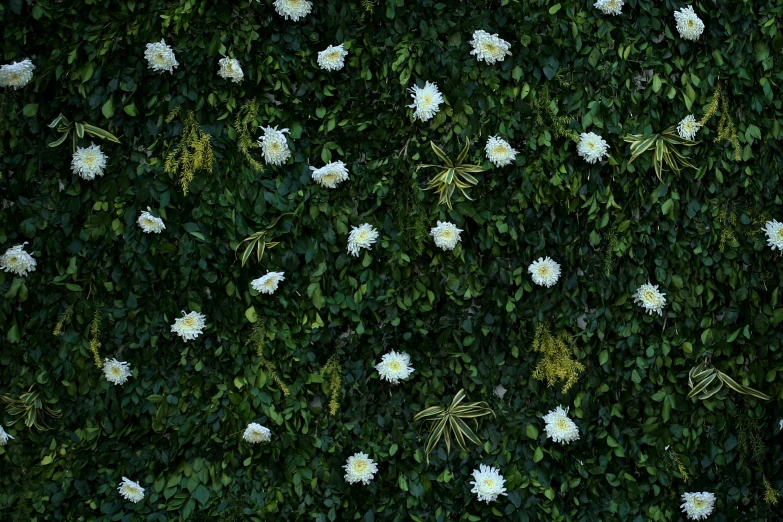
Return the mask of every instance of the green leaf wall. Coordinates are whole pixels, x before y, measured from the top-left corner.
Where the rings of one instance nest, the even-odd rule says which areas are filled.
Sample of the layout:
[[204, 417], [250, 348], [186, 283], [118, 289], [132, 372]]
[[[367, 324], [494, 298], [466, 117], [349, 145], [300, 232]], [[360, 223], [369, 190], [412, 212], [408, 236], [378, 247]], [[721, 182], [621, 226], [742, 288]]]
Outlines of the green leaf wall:
[[[21, 281], [0, 273], [0, 392], [17, 396], [33, 386], [62, 414], [49, 431], [31, 430], [5, 412], [1, 419], [15, 439], [0, 449], [0, 520], [513, 521], [677, 521], [683, 492], [710, 491], [718, 498], [711, 521], [779, 521], [780, 507], [765, 503], [763, 476], [783, 490], [780, 441], [783, 302], [779, 301], [783, 259], [766, 245], [762, 222], [783, 217], [779, 192], [783, 111], [780, 96], [783, 4], [777, 1], [697, 1], [692, 4], [707, 27], [697, 43], [682, 40], [672, 16], [685, 2], [628, 0], [619, 16], [602, 15], [589, 1], [315, 1], [312, 14], [296, 23], [277, 15], [271, 1], [147, 0], [9, 0], [0, 4], [2, 64], [32, 58], [36, 76], [26, 88], [0, 91], [0, 252], [26, 240], [39, 268]], [[630, 164], [625, 134], [659, 132], [691, 113], [701, 118], [720, 79], [724, 82], [742, 150], [739, 162], [728, 142], [713, 142], [721, 113], [712, 117], [687, 153], [698, 169], [656, 179], [649, 154]], [[498, 416], [481, 419], [477, 433], [485, 443], [469, 452], [434, 450], [427, 467], [423, 449], [428, 431], [412, 417], [426, 406], [446, 404], [463, 387], [470, 401], [487, 401]], [[110, 130], [122, 143], [98, 142], [110, 159], [105, 176], [88, 182], [71, 173], [71, 146], [46, 147], [59, 136], [46, 126], [60, 114]], [[567, 395], [530, 377], [540, 356], [530, 350], [535, 329], [542, 322], [575, 336], [576, 356], [587, 368]], [[458, 199], [450, 212], [424, 187], [432, 172], [415, 168], [435, 161], [430, 139], [454, 157], [467, 137], [473, 142], [469, 161], [487, 166], [469, 200]], [[259, 99], [259, 116], [249, 125], [255, 140], [258, 125], [289, 127], [292, 161], [257, 173], [238, 151], [234, 121], [240, 106]], [[194, 112], [216, 155], [213, 173], [197, 172], [187, 195], [162, 165], [182, 132], [182, 120], [164, 121], [174, 108]], [[726, 390], [705, 401], [688, 400], [687, 372], [705, 356], [736, 381], [774, 397], [767, 403]], [[539, 107], [546, 86], [557, 116], [569, 116], [571, 131], [600, 133], [611, 145], [608, 163], [588, 165]], [[134, 375], [123, 387], [109, 384], [91, 360], [89, 329], [97, 310], [101, 318], [100, 355], [130, 362]], [[470, 490], [471, 471], [482, 463], [501, 468], [509, 495], [492, 504], [479, 503]], [[546, 439], [540, 417], [560, 404], [569, 408], [582, 439], [566, 447]], [[431, 123], [413, 122], [409, 86], [436, 82], [447, 101]], [[477, 61], [468, 42], [477, 28], [511, 41], [513, 55], [493, 66]], [[415, 374], [397, 387], [380, 381], [374, 367], [390, 349], [410, 353]], [[240, 242], [288, 211], [272, 230], [278, 246], [242, 267]], [[370, 454], [380, 470], [369, 486], [345, 484], [342, 465], [359, 450]], [[172, 74], [148, 71], [144, 45], [163, 39], [174, 48], [180, 65]], [[206, 334], [186, 344], [169, 329], [182, 310], [199, 310], [208, 317]], [[331, 191], [312, 183], [309, 167], [339, 160], [348, 164], [351, 179]], [[550, 289], [532, 285], [526, 267], [544, 255], [562, 264], [562, 279]], [[373, 249], [355, 259], [346, 253], [348, 231], [366, 221], [382, 234]], [[664, 317], [646, 315], [630, 295], [649, 280], [667, 294]], [[483, 145], [498, 134], [520, 151], [514, 165], [497, 169], [484, 159]], [[266, 356], [291, 392], [286, 397], [248, 343], [252, 320], [266, 325]], [[337, 416], [328, 415], [328, 384], [318, 371], [335, 352], [343, 371]], [[451, 253], [438, 250], [427, 233], [440, 218], [464, 229], [461, 245]], [[317, 52], [343, 41], [349, 51], [344, 70], [327, 74], [316, 63]], [[287, 273], [275, 296], [257, 295], [248, 284], [269, 270]], [[148, 206], [160, 212], [168, 228], [160, 235], [142, 233], [135, 220]], [[216, 75], [221, 53], [240, 59], [245, 80], [237, 85]], [[259, 422], [273, 430], [272, 443], [251, 446], [240, 439], [247, 422]], [[147, 495], [138, 505], [124, 502], [115, 489], [124, 475], [141, 483]], [[741, 450], [749, 433], [764, 445], [760, 462]], [[57, 337], [51, 331], [69, 306], [74, 316]], [[690, 476], [686, 484], [671, 449]]]

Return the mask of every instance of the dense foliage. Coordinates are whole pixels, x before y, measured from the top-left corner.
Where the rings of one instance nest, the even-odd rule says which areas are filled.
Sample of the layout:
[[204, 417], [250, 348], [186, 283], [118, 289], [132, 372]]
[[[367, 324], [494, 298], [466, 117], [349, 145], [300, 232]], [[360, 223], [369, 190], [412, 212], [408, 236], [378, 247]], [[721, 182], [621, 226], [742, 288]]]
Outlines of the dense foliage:
[[[781, 217], [780, 175], [783, 104], [780, 99], [783, 4], [777, 1], [698, 1], [692, 4], [707, 27], [696, 43], [678, 37], [673, 15], [680, 1], [628, 0], [620, 16], [603, 15], [590, 1], [317, 0], [306, 19], [288, 22], [276, 13], [271, 1], [149, 0], [6, 0], [0, 5], [3, 63], [32, 59], [35, 79], [23, 89], [0, 91], [0, 252], [26, 241], [39, 266], [25, 278], [0, 272], [0, 392], [15, 399], [32, 388], [59, 418], [38, 412], [51, 430], [29, 428], [3, 404], [2, 422], [14, 439], [0, 449], [0, 520], [167, 520], [560, 521], [679, 520], [682, 492], [710, 491], [718, 498], [712, 521], [778, 519], [780, 507], [763, 499], [783, 487], [779, 421], [783, 387], [781, 257], [766, 246], [763, 222]], [[445, 405], [464, 387], [469, 401], [486, 401], [496, 414], [479, 419], [480, 446], [423, 453], [429, 428], [412, 417], [428, 406]], [[717, 111], [698, 134], [699, 145], [679, 150], [697, 167], [655, 174], [652, 150], [631, 161], [626, 135], [660, 133], [692, 112], [699, 120], [711, 106]], [[71, 141], [48, 148], [60, 135], [48, 125], [60, 114], [116, 134], [120, 145], [86, 136], [78, 145], [100, 144], [109, 159], [105, 176], [87, 182], [71, 172]], [[448, 209], [426, 185], [437, 162], [430, 139], [454, 158], [470, 138], [469, 163], [484, 164], [478, 185]], [[568, 391], [532, 377], [544, 349], [533, 349], [534, 333], [542, 323], [560, 340], [565, 331], [583, 370]], [[707, 400], [689, 399], [688, 371], [704, 359], [739, 383], [773, 396], [768, 402], [725, 388]], [[257, 168], [259, 125], [288, 128], [292, 158], [286, 165]], [[581, 440], [564, 447], [545, 438], [541, 416], [562, 403], [581, 431]], [[471, 494], [471, 471], [482, 463], [500, 468], [509, 493], [490, 505]], [[430, 123], [413, 122], [409, 87], [436, 82], [447, 101]], [[511, 41], [513, 55], [494, 65], [477, 61], [468, 42], [477, 28]], [[380, 380], [374, 367], [391, 348], [409, 353], [415, 373], [397, 386]], [[610, 144], [609, 161], [590, 165], [577, 156], [573, 134], [591, 130]], [[378, 462], [379, 473], [368, 486], [346, 484], [342, 465], [361, 450]], [[145, 44], [166, 38], [180, 64], [173, 74], [150, 71], [144, 58]], [[312, 183], [309, 167], [344, 160], [351, 178], [332, 191]], [[526, 267], [543, 255], [560, 262], [564, 274], [552, 289], [533, 285]], [[170, 330], [182, 310], [205, 313], [208, 329], [196, 341], [184, 342]], [[346, 253], [348, 231], [367, 221], [382, 233], [375, 247], [355, 258]], [[667, 294], [664, 316], [646, 315], [630, 296], [648, 280]], [[492, 135], [502, 136], [520, 151], [513, 166], [493, 168], [482, 148]], [[130, 363], [134, 375], [121, 387], [107, 382], [90, 349]], [[427, 233], [441, 219], [465, 230], [455, 251], [438, 250]], [[343, 41], [349, 52], [344, 70], [329, 73], [317, 67], [316, 52]], [[250, 281], [269, 271], [284, 271], [286, 279], [272, 296], [251, 291]], [[246, 78], [237, 84], [216, 75], [221, 54], [239, 59]], [[167, 223], [162, 234], [143, 234], [135, 221], [148, 206]], [[116, 491], [123, 475], [147, 489], [143, 502], [128, 504]], [[251, 446], [240, 438], [249, 421], [271, 428], [272, 442]], [[265, 252], [242, 263], [243, 239], [264, 230]], [[721, 121], [736, 130], [740, 155], [718, 130]], [[214, 164], [193, 168], [212, 153]]]

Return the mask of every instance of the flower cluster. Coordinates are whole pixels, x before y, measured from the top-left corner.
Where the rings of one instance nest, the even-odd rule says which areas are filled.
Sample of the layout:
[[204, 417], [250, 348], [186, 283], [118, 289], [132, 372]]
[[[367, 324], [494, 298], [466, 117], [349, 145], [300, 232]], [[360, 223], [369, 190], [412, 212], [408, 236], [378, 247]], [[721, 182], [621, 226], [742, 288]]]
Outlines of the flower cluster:
[[598, 0], [594, 5], [594, 7], [600, 10], [604, 14], [617, 15], [621, 14], [623, 5], [624, 5], [624, 0]]
[[687, 40], [695, 41], [698, 40], [705, 27], [703, 22], [695, 13], [692, 6], [687, 6], [675, 12], [674, 15], [676, 23], [676, 27], [681, 37]]
[[534, 283], [541, 286], [550, 287], [554, 285], [558, 281], [561, 271], [560, 265], [548, 257], [544, 258], [540, 258], [529, 265], [528, 269]]
[[517, 151], [510, 146], [508, 142], [501, 138], [496, 136], [493, 136], [488, 139], [485, 149], [486, 157], [497, 167], [502, 167], [511, 164], [516, 158]]
[[695, 493], [686, 493], [682, 494], [682, 501], [681, 508], [690, 520], [700, 520], [705, 519], [713, 512], [716, 500], [715, 494], [708, 492], [697, 492]]
[[8, 443], [9, 439], [14, 439], [14, 437], [5, 432], [1, 424], [0, 427], [0, 446], [4, 446]]
[[206, 317], [202, 314], [194, 311], [187, 314], [183, 311], [183, 317], [177, 318], [171, 327], [171, 331], [177, 333], [184, 341], [194, 340], [202, 334], [206, 323]]
[[589, 163], [593, 164], [607, 156], [609, 147], [606, 141], [600, 136], [592, 132], [588, 133], [582, 133], [577, 147], [577, 153]]
[[369, 456], [363, 452], [359, 452], [348, 458], [347, 463], [343, 466], [346, 471], [345, 479], [348, 483], [352, 484], [360, 482], [365, 485], [369, 484], [378, 470], [377, 466]]
[[336, 188], [338, 184], [349, 179], [349, 173], [343, 161], [338, 161], [329, 163], [323, 167], [320, 168], [310, 167], [312, 171], [312, 179], [322, 186], [328, 188]]
[[678, 134], [681, 138], [690, 140], [694, 140], [695, 137], [701, 125], [698, 123], [693, 115], [688, 115], [679, 122], [677, 128]]
[[147, 211], [142, 211], [137, 221], [138, 224], [144, 233], [161, 233], [166, 227], [162, 219], [154, 216], [150, 212], [150, 207], [147, 207]]
[[379, 372], [381, 379], [385, 379], [393, 384], [398, 384], [400, 380], [406, 379], [414, 372], [414, 368], [410, 364], [410, 356], [406, 353], [392, 351], [383, 355], [382, 360], [375, 368]]
[[426, 81], [425, 86], [421, 88], [415, 85], [408, 90], [412, 91], [413, 103], [407, 107], [414, 108], [414, 120], [418, 119], [423, 122], [427, 121], [434, 117], [439, 111], [439, 106], [444, 100], [436, 84]]
[[348, 253], [356, 257], [358, 257], [360, 249], [370, 249], [379, 236], [378, 232], [373, 226], [368, 223], [364, 223], [358, 227], [352, 227], [348, 240]]
[[484, 501], [488, 503], [496, 500], [499, 495], [507, 495], [505, 486], [505, 478], [500, 474], [500, 470], [496, 468], [481, 464], [479, 469], [473, 471], [474, 480], [469, 483], [475, 485], [470, 492], [476, 493], [479, 501]]
[[16, 274], [17, 276], [24, 277], [30, 272], [36, 271], [37, 262], [32, 256], [23, 249], [27, 242], [20, 245], [16, 245], [8, 249], [0, 258], [0, 269]]
[[19, 89], [24, 87], [32, 80], [35, 67], [31, 60], [26, 59], [20, 62], [15, 61], [11, 64], [7, 64], [0, 66], [0, 87]]
[[230, 79], [235, 83], [239, 83], [244, 79], [244, 74], [240, 63], [237, 59], [225, 57], [219, 60], [219, 70], [218, 72], [219, 76], [225, 79]]
[[287, 20], [290, 19], [295, 22], [302, 18], [306, 17], [312, 11], [312, 3], [307, 0], [275, 0], [274, 5], [276, 12]]
[[259, 138], [258, 142], [262, 149], [264, 159], [268, 164], [277, 165], [283, 165], [291, 156], [287, 141], [284, 135], [290, 130], [286, 128], [279, 130], [275, 127], [262, 127], [264, 135]]
[[762, 230], [764, 231], [767, 237], [768, 244], [774, 252], [777, 248], [783, 256], [783, 223], [773, 220], [767, 222]]
[[503, 61], [506, 55], [511, 55], [509, 42], [499, 38], [497, 34], [490, 34], [482, 30], [476, 30], [470, 43], [474, 47], [470, 54], [476, 55], [479, 61], [484, 61], [489, 64], [493, 64], [499, 61]]
[[115, 359], [111, 359], [105, 358], [103, 366], [104, 375], [108, 381], [116, 385], [121, 385], [127, 382], [128, 378], [132, 376], [129, 363], [119, 361]]
[[150, 43], [146, 44], [145, 57], [148, 62], [148, 67], [152, 70], [158, 72], [167, 71], [172, 74], [174, 70], [179, 64], [176, 59], [174, 52], [170, 46], [166, 45], [165, 41], [163, 38], [160, 42]]
[[567, 415], [569, 409], [563, 409], [561, 405], [554, 410], [552, 410], [542, 418], [546, 423], [545, 427], [546, 435], [557, 443], [563, 443], [567, 444], [580, 439], [578, 427]]
[[434, 239], [435, 245], [443, 250], [453, 250], [460, 241], [460, 234], [462, 230], [458, 228], [453, 224], [449, 222], [443, 222], [439, 220], [437, 222], [437, 226], [431, 229], [430, 234]]
[[271, 431], [267, 428], [257, 423], [249, 423], [243, 435], [243, 439], [250, 443], [271, 442]]
[[106, 164], [107, 156], [101, 150], [99, 146], [92, 143], [89, 147], [83, 148], [79, 147], [73, 155], [71, 168], [73, 172], [86, 180], [94, 180], [96, 176], [103, 177]]
[[252, 281], [251, 284], [252, 288], [257, 292], [270, 295], [275, 293], [278, 289], [279, 283], [285, 280], [284, 272], [271, 272], [267, 271], [267, 273], [261, 277]]
[[330, 45], [324, 50], [319, 52], [317, 58], [318, 66], [325, 70], [334, 71], [341, 70], [344, 66], [344, 60], [348, 53], [348, 51], [344, 49], [344, 44], [334, 46]]
[[662, 310], [666, 303], [665, 294], [658, 290], [658, 285], [653, 285], [648, 283], [640, 286], [634, 296], [634, 302], [640, 304], [651, 316], [654, 312], [662, 316]]
[[122, 477], [122, 482], [118, 488], [120, 495], [127, 500], [136, 504], [144, 498], [144, 489], [137, 483], [125, 477]]

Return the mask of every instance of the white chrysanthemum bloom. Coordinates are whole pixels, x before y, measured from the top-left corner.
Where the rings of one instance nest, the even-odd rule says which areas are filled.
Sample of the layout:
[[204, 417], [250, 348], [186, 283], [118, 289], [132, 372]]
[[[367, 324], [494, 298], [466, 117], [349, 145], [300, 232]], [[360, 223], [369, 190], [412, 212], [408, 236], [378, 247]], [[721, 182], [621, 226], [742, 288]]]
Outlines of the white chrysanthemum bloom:
[[678, 134], [681, 138], [685, 139], [694, 140], [695, 137], [701, 125], [695, 119], [694, 115], [688, 115], [679, 122], [677, 128]]
[[154, 216], [150, 213], [150, 207], [147, 207], [147, 211], [143, 211], [140, 215], [137, 221], [138, 224], [145, 233], [161, 233], [166, 228], [162, 219]]
[[363, 452], [359, 452], [348, 458], [346, 465], [343, 466], [346, 471], [345, 480], [351, 484], [361, 482], [366, 485], [373, 479], [374, 475], [378, 470], [377, 466], [369, 456]]
[[344, 49], [344, 44], [334, 46], [330, 45], [324, 50], [318, 53], [317, 58], [318, 66], [325, 70], [334, 71], [341, 70], [344, 66], [344, 60], [348, 53], [348, 51]]
[[244, 79], [244, 74], [240, 63], [237, 59], [226, 57], [219, 60], [219, 70], [218, 72], [219, 76], [225, 79], [230, 79], [235, 83], [239, 83]]
[[608, 156], [608, 151], [609, 147], [606, 141], [600, 136], [592, 132], [588, 133], [582, 133], [580, 136], [580, 140], [577, 146], [577, 153], [589, 163], [593, 164], [600, 160], [605, 156]]
[[697, 492], [695, 493], [683, 493], [682, 498], [683, 502], [680, 507], [690, 520], [700, 520], [705, 519], [713, 512], [716, 500], [715, 494], [708, 492]]
[[783, 430], [783, 419], [781, 419], [779, 423], [779, 428], [782, 432]]
[[503, 61], [506, 55], [511, 55], [509, 42], [498, 37], [497, 34], [490, 34], [482, 30], [476, 30], [470, 43], [474, 47], [470, 54], [475, 55], [479, 61], [483, 60], [489, 64], [493, 64], [498, 61]]
[[486, 157], [497, 167], [502, 167], [510, 164], [514, 161], [518, 151], [514, 149], [503, 139], [497, 136], [493, 136], [488, 139], [485, 149]]
[[135, 503], [141, 501], [144, 497], [144, 489], [137, 483], [123, 476], [122, 482], [118, 488], [119, 492], [125, 499]]
[[407, 353], [392, 351], [382, 356], [382, 361], [374, 367], [379, 373], [382, 380], [384, 379], [394, 384], [398, 384], [400, 380], [406, 379], [414, 372], [414, 368], [410, 364], [410, 357]]
[[251, 285], [254, 290], [260, 293], [273, 295], [277, 290], [280, 282], [285, 281], [284, 272], [271, 272], [267, 271], [267, 273], [261, 277], [252, 281]]
[[206, 317], [202, 314], [194, 311], [187, 314], [183, 311], [183, 317], [175, 319], [175, 323], [171, 326], [171, 331], [176, 333], [186, 341], [193, 340], [201, 335], [205, 326]]
[[14, 439], [14, 437], [7, 433], [5, 431], [1, 425], [0, 426], [0, 446], [4, 446], [8, 443], [9, 439]]
[[179, 65], [176, 59], [174, 52], [170, 46], [166, 45], [165, 41], [163, 38], [160, 42], [150, 43], [146, 43], [145, 57], [148, 62], [148, 67], [154, 71], [167, 71], [172, 74], [174, 69]]
[[132, 376], [129, 363], [119, 361], [115, 359], [110, 359], [106, 358], [104, 362], [103, 368], [106, 379], [110, 382], [116, 385], [121, 385], [127, 382], [128, 378]]
[[23, 88], [32, 80], [35, 67], [29, 58], [19, 62], [14, 62], [11, 64], [5, 64], [0, 67], [0, 87], [11, 87], [15, 89]]
[[505, 481], [504, 477], [500, 474], [500, 470], [496, 468], [481, 464], [479, 469], [473, 471], [474, 480], [469, 483], [475, 485], [471, 491], [477, 494], [479, 501], [484, 501], [488, 503], [496, 500], [499, 495], [507, 495], [504, 485]]
[[264, 135], [259, 138], [258, 142], [262, 149], [264, 160], [268, 163], [274, 165], [283, 165], [291, 156], [287, 141], [284, 134], [289, 132], [288, 127], [278, 131], [277, 127], [261, 127], [264, 131]]
[[634, 296], [634, 302], [640, 304], [651, 315], [655, 312], [662, 316], [662, 310], [666, 303], [665, 294], [658, 290], [658, 285], [653, 285], [648, 283], [640, 286]]
[[704, 24], [694, 11], [692, 6], [687, 6], [674, 13], [677, 29], [681, 37], [685, 39], [694, 41], [698, 40], [705, 28]]
[[101, 151], [100, 146], [91, 143], [90, 147], [82, 148], [80, 146], [72, 156], [72, 169], [73, 173], [77, 174], [86, 180], [94, 180], [96, 176], [103, 176], [106, 165], [107, 156]]
[[621, 14], [623, 5], [624, 5], [624, 0], [598, 0], [594, 5], [594, 7], [600, 10], [603, 14], [617, 15]]
[[563, 409], [560, 405], [554, 410], [552, 410], [542, 418], [546, 422], [545, 429], [547, 437], [552, 438], [555, 442], [567, 444], [580, 439], [578, 427], [567, 415], [569, 409]]
[[435, 245], [443, 250], [453, 250], [460, 241], [460, 234], [462, 230], [457, 228], [454, 224], [447, 222], [437, 221], [437, 226], [431, 229], [430, 235], [434, 238]]
[[310, 1], [306, 0], [275, 0], [274, 5], [277, 13], [286, 19], [290, 19], [295, 22], [309, 14], [312, 9], [312, 5]]
[[254, 443], [267, 442], [271, 441], [271, 431], [265, 427], [257, 423], [249, 423], [243, 435], [244, 440], [250, 443]]
[[323, 167], [317, 169], [311, 166], [309, 170], [312, 170], [312, 179], [322, 186], [328, 188], [336, 188], [338, 184], [349, 179], [349, 173], [343, 161], [338, 161], [329, 163]]
[[378, 232], [373, 226], [368, 223], [364, 223], [358, 227], [352, 227], [348, 240], [348, 253], [358, 258], [360, 248], [370, 249], [379, 236]]
[[561, 269], [559, 264], [547, 256], [546, 258], [540, 258], [529, 265], [528, 271], [531, 275], [533, 282], [540, 286], [551, 287], [557, 282], [561, 273]]
[[762, 230], [767, 234], [768, 246], [770, 246], [773, 251], [777, 249], [781, 251], [781, 255], [783, 255], [783, 223], [773, 220], [767, 222]]
[[429, 120], [439, 112], [439, 104], [445, 102], [436, 84], [426, 81], [424, 87], [420, 88], [415, 85], [409, 89], [415, 102], [407, 107], [414, 108], [414, 118], [424, 122]]
[[20, 245], [16, 245], [8, 249], [0, 258], [0, 269], [7, 272], [11, 272], [21, 277], [25, 277], [28, 273], [36, 271], [37, 262], [32, 256], [24, 250], [26, 242]]

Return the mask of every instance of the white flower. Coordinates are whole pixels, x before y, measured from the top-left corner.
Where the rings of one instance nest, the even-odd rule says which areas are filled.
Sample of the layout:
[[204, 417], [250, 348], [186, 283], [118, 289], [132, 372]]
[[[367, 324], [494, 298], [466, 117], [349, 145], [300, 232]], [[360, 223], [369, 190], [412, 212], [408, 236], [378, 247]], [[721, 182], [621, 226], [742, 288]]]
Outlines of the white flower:
[[86, 180], [93, 180], [97, 176], [103, 176], [106, 165], [107, 156], [101, 151], [100, 146], [91, 143], [90, 147], [82, 148], [80, 146], [72, 156], [72, 172], [79, 175]]
[[8, 272], [12, 272], [18, 276], [25, 277], [28, 273], [36, 270], [37, 263], [30, 253], [25, 252], [23, 247], [27, 244], [26, 242], [20, 245], [16, 245], [8, 249], [0, 258], [0, 269]]
[[130, 370], [130, 364], [126, 362], [121, 362], [115, 359], [111, 359], [106, 358], [104, 362], [103, 368], [106, 379], [110, 382], [116, 385], [121, 385], [125, 383], [132, 374]]
[[699, 492], [695, 493], [683, 493], [682, 498], [683, 502], [680, 507], [689, 519], [696, 520], [706, 519], [713, 511], [716, 499], [714, 493], [704, 492]]
[[567, 415], [568, 409], [563, 410], [562, 406], [558, 406], [555, 410], [552, 410], [542, 418], [546, 422], [545, 429], [547, 437], [552, 438], [555, 442], [567, 444], [580, 439], [579, 431], [576, 425]]
[[137, 221], [138, 224], [145, 233], [161, 233], [166, 228], [162, 219], [154, 216], [150, 212], [150, 207], [147, 207], [147, 211], [143, 211], [140, 215]]
[[600, 160], [605, 156], [608, 156], [608, 151], [609, 147], [606, 141], [604, 141], [602, 137], [592, 132], [588, 133], [582, 133], [580, 136], [580, 140], [577, 146], [578, 155], [584, 158], [587, 162], [592, 164]]
[[674, 13], [677, 29], [681, 37], [685, 39], [694, 41], [698, 40], [704, 29], [704, 24], [700, 18], [695, 13], [692, 6], [687, 6]]
[[344, 66], [344, 60], [348, 53], [348, 51], [344, 49], [344, 44], [334, 46], [330, 45], [324, 50], [318, 53], [317, 61], [319, 66], [320, 67], [325, 70], [332, 71], [341, 70]]
[[488, 139], [485, 149], [486, 156], [497, 168], [511, 164], [514, 160], [518, 151], [514, 149], [503, 139], [497, 136], [493, 136]]
[[355, 257], [358, 257], [360, 248], [370, 249], [380, 235], [375, 228], [367, 222], [357, 227], [352, 227], [348, 240], [348, 252]]
[[230, 79], [235, 83], [239, 83], [244, 79], [244, 74], [240, 63], [237, 59], [225, 57], [219, 60], [219, 70], [218, 72], [219, 76], [225, 79]]
[[651, 315], [655, 312], [662, 316], [662, 309], [666, 303], [665, 294], [660, 292], [658, 289], [658, 285], [653, 285], [649, 283], [640, 286], [634, 296], [634, 302], [640, 304]]
[[414, 372], [414, 368], [410, 364], [410, 356], [406, 353], [392, 351], [382, 356], [382, 361], [374, 367], [379, 373], [382, 380], [384, 379], [394, 384], [398, 384], [401, 379], [406, 379]]
[[489, 64], [493, 64], [498, 61], [503, 61], [506, 55], [511, 55], [509, 42], [498, 37], [497, 34], [490, 34], [482, 30], [476, 30], [473, 35], [473, 39], [469, 43], [474, 47], [470, 54], [476, 55], [479, 61], [483, 60]]
[[171, 47], [166, 44], [164, 38], [160, 42], [150, 43], [146, 43], [145, 57], [148, 62], [148, 67], [154, 71], [167, 71], [173, 74], [173, 69], [179, 66], [174, 53]]
[[781, 255], [783, 255], [783, 224], [775, 220], [767, 222], [762, 230], [766, 233], [768, 241], [768, 246], [770, 246], [773, 251], [777, 249], [781, 251]]
[[267, 271], [267, 273], [261, 277], [252, 281], [251, 284], [252, 288], [258, 292], [271, 295], [277, 291], [280, 282], [285, 280], [284, 272], [271, 272]]
[[488, 503], [497, 499], [499, 495], [507, 495], [504, 485], [505, 481], [504, 477], [500, 474], [500, 470], [496, 468], [481, 464], [479, 469], [473, 471], [474, 480], [469, 483], [475, 485], [471, 491], [477, 494], [479, 501], [484, 501]]
[[345, 480], [351, 484], [361, 482], [366, 485], [373, 479], [374, 475], [378, 470], [377, 466], [369, 456], [363, 452], [359, 452], [348, 458], [346, 465], [343, 466], [346, 471]]
[[779, 428], [782, 432], [783, 430], [783, 419], [781, 419], [779, 423]]
[[261, 127], [264, 131], [264, 135], [259, 138], [258, 142], [261, 147], [266, 162], [273, 165], [283, 165], [291, 156], [287, 141], [284, 135], [290, 130], [286, 128], [277, 131], [277, 127]]
[[460, 241], [460, 234], [462, 230], [457, 228], [455, 225], [449, 222], [445, 222], [437, 221], [437, 226], [431, 229], [430, 235], [434, 238], [435, 245], [443, 250], [453, 250]]
[[249, 423], [243, 435], [244, 440], [251, 443], [269, 442], [271, 439], [271, 431], [265, 427], [257, 423]]
[[123, 476], [123, 481], [118, 488], [119, 491], [122, 497], [134, 503], [141, 501], [144, 497], [144, 489], [137, 483]]
[[556, 262], [547, 256], [546, 258], [540, 258], [529, 265], [528, 271], [531, 275], [533, 282], [541, 286], [551, 287], [557, 282], [561, 273], [560, 265]]
[[194, 311], [187, 314], [183, 311], [183, 317], [175, 319], [175, 323], [171, 326], [171, 331], [176, 333], [186, 341], [193, 340], [202, 334], [205, 323], [206, 317], [202, 314]]
[[700, 125], [695, 119], [694, 115], [688, 115], [679, 122], [677, 129], [679, 136], [684, 139], [694, 140], [696, 134], [700, 127]]
[[8, 435], [0, 424], [0, 446], [5, 446], [8, 442], [9, 439], [14, 439], [14, 437], [9, 434]]
[[274, 5], [277, 13], [286, 19], [290, 19], [295, 22], [309, 14], [311, 12], [312, 6], [311, 2], [307, 0], [275, 0]]
[[621, 14], [622, 8], [624, 4], [624, 0], [599, 0], [593, 5], [600, 10], [605, 14], [617, 15]]
[[415, 85], [409, 89], [414, 100], [413, 104], [407, 106], [410, 108], [415, 108], [414, 115], [414, 120], [418, 119], [422, 121], [429, 121], [439, 110], [439, 104], [445, 102], [436, 84], [426, 81], [424, 87], [420, 88]]
[[342, 161], [338, 161], [329, 163], [323, 167], [317, 169], [311, 166], [309, 170], [312, 170], [312, 179], [324, 187], [329, 188], [336, 188], [339, 183], [349, 179], [349, 173], [345, 165]]
[[32, 80], [35, 67], [29, 58], [19, 62], [14, 62], [11, 64], [5, 64], [0, 67], [0, 87], [11, 87], [15, 89], [23, 88]]

